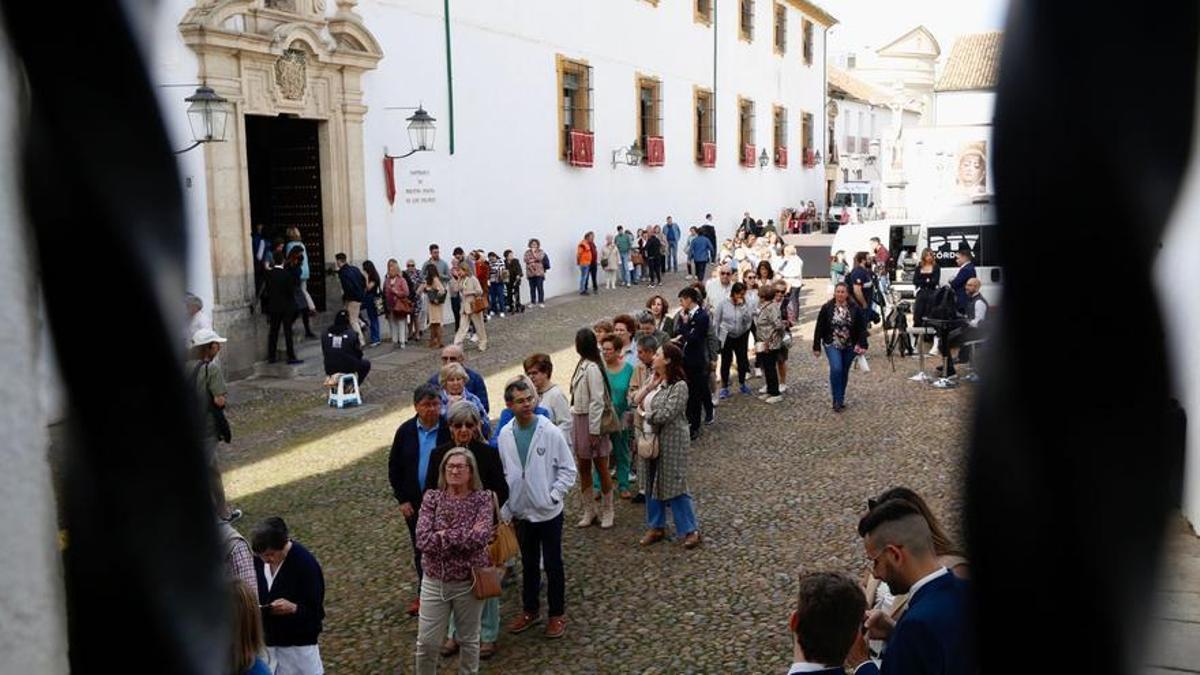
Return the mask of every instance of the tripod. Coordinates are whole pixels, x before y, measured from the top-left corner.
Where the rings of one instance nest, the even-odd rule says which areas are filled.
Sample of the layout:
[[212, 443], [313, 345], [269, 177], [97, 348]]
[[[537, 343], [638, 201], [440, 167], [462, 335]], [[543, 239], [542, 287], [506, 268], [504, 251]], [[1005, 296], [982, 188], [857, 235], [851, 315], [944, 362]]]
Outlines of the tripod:
[[886, 346], [886, 352], [892, 367], [892, 371], [895, 372], [895, 353], [898, 347], [902, 357], [910, 355], [915, 351], [911, 343], [911, 339], [907, 333], [908, 327], [907, 315], [912, 305], [906, 302], [893, 304], [884, 321], [884, 334]]

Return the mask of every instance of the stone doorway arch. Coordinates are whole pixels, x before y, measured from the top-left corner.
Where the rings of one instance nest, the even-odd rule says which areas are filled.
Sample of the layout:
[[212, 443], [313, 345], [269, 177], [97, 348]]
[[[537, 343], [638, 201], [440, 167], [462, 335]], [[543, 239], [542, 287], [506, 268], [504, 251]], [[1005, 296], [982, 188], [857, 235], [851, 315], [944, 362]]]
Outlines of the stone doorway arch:
[[[355, 10], [358, 0], [337, 0], [335, 14], [327, 16], [325, 0], [198, 0], [178, 25], [183, 40], [199, 57], [198, 77], [234, 106], [225, 143], [203, 144], [207, 198], [206, 209], [213, 279], [213, 324], [229, 338], [225, 357], [228, 371], [245, 371], [261, 356], [265, 340], [258, 339], [262, 322], [254, 320], [252, 308], [255, 300], [254, 265], [250, 242], [251, 219], [246, 140], [246, 115], [287, 116], [319, 121], [320, 186], [327, 265], [332, 263], [333, 252], [343, 251], [354, 261], [366, 255], [366, 217], [364, 188], [363, 121], [367, 108], [363, 103], [362, 74], [375, 68], [384, 53]], [[313, 278], [323, 278], [323, 270], [313, 269]]]

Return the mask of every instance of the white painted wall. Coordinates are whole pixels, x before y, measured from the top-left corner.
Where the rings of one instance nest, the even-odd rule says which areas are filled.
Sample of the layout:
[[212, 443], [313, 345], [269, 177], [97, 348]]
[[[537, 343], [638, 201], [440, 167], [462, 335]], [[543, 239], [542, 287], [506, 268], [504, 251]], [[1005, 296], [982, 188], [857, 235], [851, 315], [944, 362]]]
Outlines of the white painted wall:
[[935, 95], [935, 123], [939, 126], [980, 125], [992, 125], [996, 94], [991, 91], [963, 91], [961, 92], [940, 92]]
[[[692, 2], [595, 2], [591, 0], [451, 0], [454, 88], [455, 154], [451, 156], [442, 0], [365, 0], [356, 8], [385, 51], [378, 69], [364, 76], [364, 149], [368, 255], [380, 266], [388, 258], [424, 260], [430, 242], [438, 242], [446, 253], [455, 245], [522, 252], [529, 237], [540, 237], [554, 264], [545, 287], [551, 296], [574, 288], [574, 247], [584, 231], [608, 232], [621, 223], [631, 227], [662, 223], [669, 214], [684, 226], [697, 223], [710, 211], [722, 232], [731, 233], [745, 210], [773, 219], [782, 208], [813, 199], [823, 209], [823, 167], [804, 169], [801, 154], [801, 111], [813, 113], [817, 149], [824, 129], [824, 32], [815, 25], [814, 62], [803, 65], [801, 14], [789, 4], [787, 55], [773, 54], [773, 2], [757, 2], [755, 41], [750, 45], [737, 39], [737, 0], [718, 0], [717, 168], [703, 170], [693, 161], [693, 85], [713, 88], [713, 28], [694, 23]], [[556, 52], [593, 66], [595, 167], [574, 169], [558, 158]], [[632, 142], [636, 127], [635, 73], [662, 78], [665, 167], [610, 167], [611, 152]], [[181, 174], [194, 180], [185, 189], [190, 227], [189, 284], [211, 306], [212, 287], [202, 149], [180, 156]], [[177, 25], [192, 0], [165, 0], [155, 25], [157, 41], [150, 56], [152, 79], [161, 84], [195, 84], [196, 58], [180, 39]], [[789, 168], [744, 169], [738, 164], [736, 99], [739, 95], [756, 101], [756, 146], [773, 149], [772, 104], [787, 106], [789, 116]], [[385, 145], [393, 155], [410, 150], [405, 119], [412, 111], [385, 109], [422, 103], [437, 120], [436, 150], [396, 161], [396, 206], [386, 203], [382, 162]], [[171, 132], [181, 148], [190, 140], [183, 100], [192, 88], [161, 88], [161, 102]], [[405, 190], [433, 188], [435, 204], [405, 204]]]
[[[782, 207], [822, 198], [822, 170], [801, 167], [801, 110], [813, 113], [816, 130], [823, 128], [822, 32], [817, 29], [814, 65], [802, 64], [800, 13], [789, 8], [787, 54], [781, 58], [772, 52], [772, 3], [757, 2], [756, 37], [751, 45], [738, 40], [734, 0], [718, 2], [717, 168], [703, 170], [693, 161], [693, 85], [712, 89], [713, 29], [694, 22], [690, 2], [663, 2], [658, 7], [642, 2], [598, 3], [575, 0], [451, 2], [456, 151], [450, 156], [442, 3], [438, 0], [382, 0], [359, 5], [367, 24], [383, 45], [387, 56], [363, 81], [369, 113], [366, 122], [368, 253], [374, 258], [423, 258], [428, 242], [522, 252], [529, 237], [540, 237], [555, 266], [546, 284], [551, 295], [572, 290], [574, 246], [584, 231], [610, 232], [619, 224], [634, 227], [663, 222], [668, 214], [685, 225], [699, 222], [707, 211], [730, 233], [746, 209], [773, 218]], [[596, 167], [572, 168], [558, 158], [556, 52], [592, 65]], [[635, 73], [662, 78], [665, 167], [610, 167], [611, 151], [629, 144], [636, 134]], [[736, 100], [738, 95], [755, 100], [757, 147], [772, 147], [772, 104], [789, 108], [789, 168], [746, 169], [738, 166]], [[421, 103], [438, 119], [437, 151], [397, 162], [397, 204], [389, 209], [383, 196], [382, 148], [395, 152], [409, 149], [404, 120], [409, 111], [383, 111], [384, 107]], [[405, 188], [434, 187], [437, 204], [404, 204]]]

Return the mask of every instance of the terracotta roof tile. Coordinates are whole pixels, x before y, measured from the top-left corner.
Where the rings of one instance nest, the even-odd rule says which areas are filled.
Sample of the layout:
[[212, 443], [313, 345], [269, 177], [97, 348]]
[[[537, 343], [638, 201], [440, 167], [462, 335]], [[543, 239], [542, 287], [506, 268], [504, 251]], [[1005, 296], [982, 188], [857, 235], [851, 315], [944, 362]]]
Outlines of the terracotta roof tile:
[[955, 41], [945, 67], [935, 87], [937, 92], [994, 89], [998, 82], [1002, 36], [1002, 32], [988, 32], [961, 36]]

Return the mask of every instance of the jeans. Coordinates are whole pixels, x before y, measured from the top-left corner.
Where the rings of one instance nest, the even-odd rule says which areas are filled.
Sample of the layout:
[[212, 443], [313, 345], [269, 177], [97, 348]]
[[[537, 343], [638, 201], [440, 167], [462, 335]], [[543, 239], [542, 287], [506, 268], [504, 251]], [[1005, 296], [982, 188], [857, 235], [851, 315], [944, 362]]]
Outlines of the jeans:
[[709, 388], [709, 379], [705, 364], [694, 366], [684, 364], [688, 387], [687, 416], [690, 428], [694, 432], [699, 430], [701, 423], [701, 409], [705, 415], [704, 419], [709, 419], [713, 417], [713, 407], [712, 398]]
[[[500, 627], [500, 597], [487, 599], [483, 601], [482, 613], [480, 622], [479, 643], [494, 643], [498, 639]], [[453, 613], [450, 618], [448, 634], [449, 639], [455, 639], [457, 632], [456, 622]]]
[[706, 281], [705, 273], [708, 262], [706, 261], [694, 260], [693, 263], [695, 267], [695, 274], [697, 279], [703, 282]]
[[598, 286], [597, 275], [598, 265], [596, 262], [592, 262], [589, 266], [589, 274], [591, 281], [592, 290], [595, 292], [598, 292]]
[[646, 503], [646, 523], [649, 528], [666, 530], [666, 507], [670, 508], [674, 522], [677, 536], [685, 536], [699, 529], [690, 495], [682, 494], [667, 500], [659, 500], [647, 494]]
[[452, 615], [456, 617], [457, 641], [460, 646], [458, 674], [478, 673], [481, 613], [485, 602], [474, 597], [471, 580], [447, 582], [425, 577], [421, 587], [421, 602], [415, 658], [415, 672], [419, 675], [436, 675], [439, 669], [440, 649], [446, 635], [449, 621]]
[[374, 296], [368, 296], [365, 307], [368, 319], [370, 342], [372, 344], [381, 341], [380, 325], [379, 316], [376, 310], [376, 306], [374, 300]]
[[766, 382], [768, 396], [776, 396], [780, 395], [779, 386], [778, 359], [780, 355], [779, 350], [768, 350], [760, 353], [759, 356], [758, 364], [764, 375]]
[[678, 272], [678, 266], [677, 256], [678, 252], [678, 241], [673, 242], [668, 242], [668, 250], [667, 265], [669, 270], [673, 272]]
[[843, 405], [850, 370], [856, 355], [852, 346], [840, 349], [831, 345], [824, 345], [824, 349], [830, 365], [830, 383], [834, 405]]
[[506, 312], [505, 294], [504, 291], [505, 287], [503, 282], [490, 282], [488, 287], [490, 312], [495, 313], [502, 313]]
[[587, 293], [587, 285], [590, 266], [588, 265], [579, 265], [580, 274], [579, 283], [579, 291], [582, 295]]
[[282, 326], [283, 329], [287, 355], [288, 360], [296, 360], [292, 331], [294, 321], [296, 317], [295, 311], [287, 313], [270, 313], [270, 320], [268, 354], [268, 360], [272, 362], [276, 361], [278, 336]]
[[539, 555], [547, 576], [547, 597], [550, 617], [562, 616], [565, 611], [565, 577], [562, 555], [562, 534], [564, 517], [562, 513], [554, 518], [545, 522], [515, 521], [521, 550], [522, 564], [522, 593], [523, 611], [536, 615], [540, 612], [539, 595], [540, 578]]
[[619, 275], [622, 285], [628, 286], [630, 282], [630, 272], [629, 267], [630, 255], [628, 251], [619, 253], [620, 263]]
[[537, 303], [544, 304], [544, 276], [530, 276], [528, 280], [530, 288], [530, 301], [531, 305]]
[[749, 331], [739, 336], [727, 335], [721, 350], [721, 360], [720, 371], [722, 387], [728, 388], [730, 384], [730, 372], [733, 360], [736, 355], [739, 384], [744, 385], [750, 369], [747, 352], [749, 337]]
[[506, 297], [505, 302], [509, 312], [515, 312], [520, 304], [520, 285], [519, 280], [511, 281], [506, 284]]

